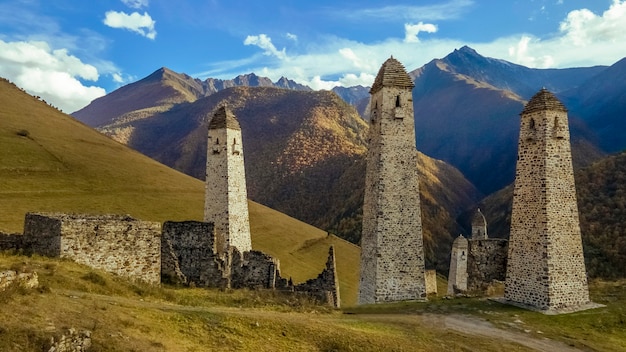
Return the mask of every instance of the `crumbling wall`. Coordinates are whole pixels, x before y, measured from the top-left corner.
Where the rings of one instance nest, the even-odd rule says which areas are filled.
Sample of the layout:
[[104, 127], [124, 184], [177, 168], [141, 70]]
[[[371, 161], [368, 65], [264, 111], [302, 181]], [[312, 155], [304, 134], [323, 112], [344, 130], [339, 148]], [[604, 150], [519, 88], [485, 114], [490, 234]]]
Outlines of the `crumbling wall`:
[[25, 237], [21, 234], [8, 234], [0, 232], [0, 250], [16, 250], [23, 249], [25, 245], [25, 240], [24, 242]]
[[473, 291], [486, 292], [491, 283], [495, 281], [504, 281], [506, 276], [506, 271], [508, 248], [508, 241], [504, 239], [494, 239], [468, 240], [467, 281], [467, 291]]
[[29, 251], [43, 255], [55, 257], [68, 258], [82, 264], [133, 279], [136, 279], [157, 285], [160, 281], [161, 263], [160, 259], [161, 233], [161, 223], [139, 221], [128, 216], [108, 215], [80, 215], [28, 213], [25, 220], [24, 233]]
[[168, 221], [163, 224], [161, 251], [161, 277], [163, 282], [210, 287], [223, 287], [223, 262], [215, 255], [214, 230], [213, 223], [193, 221], [176, 222]]
[[242, 254], [235, 248], [231, 246], [230, 257], [231, 261], [230, 263], [231, 275], [230, 288], [249, 288], [253, 289], [270, 288], [285, 288], [287, 284], [286, 280], [280, 277], [279, 269], [280, 265], [279, 260], [268, 255], [260, 251], [249, 251]]
[[61, 256], [61, 230], [62, 222], [60, 218], [63, 214], [49, 214], [27, 213], [25, 217], [24, 232], [24, 249], [27, 251], [50, 257], [57, 257]]
[[294, 287], [295, 291], [303, 292], [303, 291], [322, 302], [328, 303], [331, 307], [340, 308], [340, 293], [335, 261], [334, 247], [331, 245], [325, 268], [315, 279], [311, 279], [301, 284]]

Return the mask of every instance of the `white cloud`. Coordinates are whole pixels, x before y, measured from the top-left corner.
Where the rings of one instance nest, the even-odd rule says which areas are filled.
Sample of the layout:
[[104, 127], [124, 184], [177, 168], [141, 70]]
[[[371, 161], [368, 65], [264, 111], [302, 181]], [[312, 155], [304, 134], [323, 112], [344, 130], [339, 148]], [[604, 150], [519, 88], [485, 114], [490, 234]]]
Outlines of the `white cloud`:
[[155, 29], [155, 22], [148, 13], [144, 12], [143, 16], [136, 11], [129, 15], [124, 12], [108, 11], [105, 15], [104, 24], [110, 27], [115, 28], [127, 29], [137, 33], [150, 39], [155, 39], [157, 33]]
[[481, 55], [508, 60], [514, 63], [537, 68], [557, 68], [602, 65], [615, 62], [624, 57], [624, 44], [626, 40], [626, 0], [614, 0], [609, 8], [601, 14], [595, 14], [588, 10], [575, 10], [563, 19], [560, 27], [555, 27], [551, 36], [539, 37], [526, 33], [518, 33], [485, 42], [472, 42], [441, 38], [418, 38], [418, 33], [436, 30], [424, 22], [406, 26], [404, 37], [390, 38], [374, 42], [360, 42], [334, 36], [316, 37], [315, 43], [300, 43], [296, 51], [278, 50], [267, 35], [249, 36], [243, 44], [257, 46], [263, 50], [263, 54], [281, 59], [277, 60], [261, 59], [261, 53], [242, 59], [212, 64], [211, 69], [196, 76], [230, 79], [241, 73], [255, 72], [268, 77], [274, 81], [283, 76], [316, 89], [329, 89], [337, 85], [348, 86], [358, 84], [366, 86], [371, 85], [380, 65], [392, 55], [404, 64], [408, 71], [415, 70], [435, 58], [442, 58], [458, 48], [467, 45], [477, 50]]
[[415, 43], [419, 42], [418, 34], [421, 32], [434, 33], [437, 31], [437, 27], [433, 24], [420, 22], [416, 24], [408, 24], [408, 23], [404, 25], [405, 31], [405, 37], [404, 41], [407, 43]]
[[[599, 65], [615, 62], [624, 57], [624, 43], [626, 43], [626, 1], [614, 0], [608, 9], [599, 15], [587, 9], [580, 9], [571, 11], [559, 26], [557, 35], [547, 38], [539, 38], [526, 34], [516, 37], [500, 38], [494, 42], [481, 45], [486, 49], [481, 53], [496, 57], [505, 58], [516, 63], [528, 66], [541, 68], [552, 67], [560, 68]], [[503, 52], [505, 46], [507, 51]]]
[[546, 55], [539, 57], [532, 56], [529, 51], [529, 45], [533, 39], [528, 36], [522, 36], [517, 45], [509, 47], [508, 53], [513, 62], [522, 65], [529, 67], [540, 68], [546, 68], [553, 67], [554, 63], [554, 58], [550, 55]]
[[586, 9], [571, 11], [566, 18], [560, 25], [560, 31], [564, 33], [565, 39], [577, 46], [584, 46], [601, 42], [623, 43], [626, 38], [626, 1], [614, 0], [609, 9], [599, 16]]
[[285, 48], [278, 50], [273, 44], [270, 37], [265, 34], [261, 34], [257, 36], [248, 35], [244, 41], [244, 45], [254, 45], [264, 50], [264, 55], [274, 56], [282, 60], [286, 59], [287, 57]]
[[475, 3], [471, 0], [453, 0], [445, 3], [441, 3], [433, 5], [416, 6], [402, 5], [394, 5], [376, 8], [358, 9], [344, 12], [342, 16], [359, 22], [371, 20], [390, 21], [395, 22], [399, 19], [412, 21], [419, 20], [442, 20], [459, 18], [464, 13]]
[[144, 7], [148, 7], [149, 3], [149, 0], [121, 0], [125, 5], [131, 8], [135, 8], [138, 9]]
[[10, 80], [31, 94], [40, 96], [45, 100], [66, 112], [73, 112], [83, 107], [94, 99], [107, 94], [103, 88], [95, 86], [85, 86], [79, 79], [97, 81], [99, 76], [97, 70], [94, 66], [86, 64], [74, 56], [68, 54], [66, 49], [52, 50], [46, 42], [5, 42], [0, 39], [0, 75]]
[[286, 37], [291, 40], [295, 41], [299, 40], [298, 39], [297, 35], [290, 33], [286, 33]]

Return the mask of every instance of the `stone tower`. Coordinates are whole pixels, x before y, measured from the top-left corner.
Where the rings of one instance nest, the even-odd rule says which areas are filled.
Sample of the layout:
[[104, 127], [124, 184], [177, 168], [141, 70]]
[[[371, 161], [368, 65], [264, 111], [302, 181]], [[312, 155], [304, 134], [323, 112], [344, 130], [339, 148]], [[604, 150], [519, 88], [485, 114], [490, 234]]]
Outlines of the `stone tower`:
[[208, 136], [206, 174], [206, 192], [205, 199], [204, 222], [214, 222], [215, 236], [215, 245], [217, 253], [221, 255], [225, 254], [230, 246], [236, 247], [242, 253], [251, 250], [251, 243], [244, 162], [241, 128], [234, 114], [223, 105], [217, 111], [209, 123]]
[[460, 234], [454, 241], [452, 246], [450, 266], [449, 271], [447, 293], [449, 295], [453, 295], [459, 292], [463, 292], [467, 291], [468, 273], [467, 267], [468, 261], [468, 240]]
[[366, 181], [364, 194], [361, 266], [360, 271], [359, 304], [406, 300], [426, 299], [424, 258], [415, 137], [412, 95], [414, 85], [402, 64], [392, 57], [381, 66], [370, 91], [370, 125], [366, 172]]
[[555, 96], [544, 88], [531, 98], [521, 113], [521, 124], [518, 147], [518, 153], [505, 286], [505, 300], [545, 312], [571, 311], [590, 303], [583, 252], [573, 172], [567, 110]]
[[472, 224], [472, 234], [471, 239], [475, 240], [482, 239], [487, 239], [487, 225], [486, 220], [480, 209], [478, 209], [472, 219], [471, 226]]

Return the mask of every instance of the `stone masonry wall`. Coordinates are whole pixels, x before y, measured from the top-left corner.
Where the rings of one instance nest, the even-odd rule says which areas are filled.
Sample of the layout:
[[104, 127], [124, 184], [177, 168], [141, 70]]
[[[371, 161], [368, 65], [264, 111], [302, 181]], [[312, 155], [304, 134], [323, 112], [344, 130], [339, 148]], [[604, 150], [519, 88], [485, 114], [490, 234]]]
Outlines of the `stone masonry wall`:
[[317, 299], [322, 302], [326, 302], [330, 305], [336, 308], [340, 308], [340, 295], [338, 278], [336, 269], [334, 247], [330, 246], [329, 253], [325, 268], [315, 279], [311, 279], [299, 285], [295, 286], [295, 291], [302, 291], [306, 292]]
[[62, 220], [57, 217], [63, 214], [46, 214], [28, 213], [25, 215], [24, 234], [24, 248], [27, 252], [31, 252], [50, 257], [61, 257], [61, 232]]
[[249, 251], [242, 253], [235, 248], [233, 248], [229, 258], [231, 271], [230, 278], [230, 288], [242, 288], [259, 289], [268, 288], [270, 289], [287, 287], [287, 281], [280, 276], [280, 265], [279, 260], [259, 251]]
[[159, 223], [140, 221], [127, 216], [105, 215], [100, 216], [88, 215], [44, 214], [28, 213], [25, 220], [24, 235], [28, 237], [27, 241], [32, 251], [39, 254], [71, 259], [79, 263], [119, 275], [157, 285], [160, 281], [161, 262], [160, 264], [161, 227]]
[[475, 292], [486, 292], [490, 285], [495, 281], [505, 281], [508, 245], [508, 241], [504, 239], [497, 239], [470, 240], [468, 242], [467, 275], [467, 290]]
[[161, 277], [163, 282], [208, 287], [222, 287], [223, 273], [222, 264], [214, 253], [214, 229], [212, 223], [192, 221], [176, 222], [168, 221], [163, 224], [161, 251]]
[[392, 301], [426, 299], [426, 289], [420, 202], [412, 100], [411, 92], [412, 84], [402, 65], [392, 57], [383, 64], [375, 82], [376, 89], [372, 88], [370, 102], [371, 111], [370, 138], [367, 157], [366, 179], [363, 212], [363, 227], [361, 243], [362, 250], [359, 295], [359, 304]]
[[576, 199], [567, 116], [567, 111], [550, 92], [542, 90], [531, 99], [522, 113], [512, 214], [505, 292], [505, 299], [512, 302], [530, 306], [540, 310], [553, 311], [589, 304], [589, 298]]
[[0, 232], [0, 250], [17, 250], [25, 248], [25, 236], [22, 234], [8, 234]]

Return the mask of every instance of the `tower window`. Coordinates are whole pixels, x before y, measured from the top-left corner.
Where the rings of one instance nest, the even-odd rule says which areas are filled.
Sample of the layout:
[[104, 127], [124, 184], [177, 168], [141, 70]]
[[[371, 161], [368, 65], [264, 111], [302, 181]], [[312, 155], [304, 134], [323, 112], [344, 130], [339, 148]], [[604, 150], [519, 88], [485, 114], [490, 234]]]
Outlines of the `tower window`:
[[397, 107], [401, 107], [400, 102], [400, 98], [399, 94], [396, 98], [396, 101], [395, 106]]
[[554, 134], [555, 138], [560, 139], [566, 138], [565, 137], [565, 132], [558, 117], [559, 116], [555, 116], [554, 121]]

